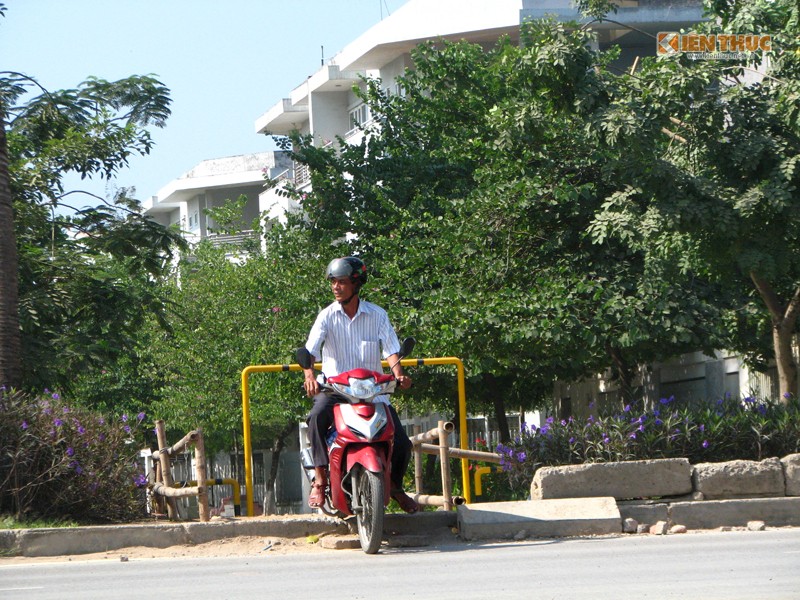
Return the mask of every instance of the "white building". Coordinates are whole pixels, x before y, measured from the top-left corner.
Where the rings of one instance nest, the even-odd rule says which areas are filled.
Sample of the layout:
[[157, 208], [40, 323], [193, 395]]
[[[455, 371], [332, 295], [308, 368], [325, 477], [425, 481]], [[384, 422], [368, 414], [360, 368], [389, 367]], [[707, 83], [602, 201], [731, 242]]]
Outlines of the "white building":
[[204, 210], [222, 206], [226, 201], [245, 196], [247, 200], [243, 214], [241, 236], [252, 235], [252, 222], [270, 209], [270, 195], [265, 192], [266, 178], [277, 179], [292, 176], [292, 165], [285, 152], [274, 151], [205, 160], [169, 183], [143, 204], [144, 212], [162, 225], [177, 225], [191, 244], [203, 239], [230, 241], [230, 236], [222, 236], [215, 232], [217, 226], [207, 214]]

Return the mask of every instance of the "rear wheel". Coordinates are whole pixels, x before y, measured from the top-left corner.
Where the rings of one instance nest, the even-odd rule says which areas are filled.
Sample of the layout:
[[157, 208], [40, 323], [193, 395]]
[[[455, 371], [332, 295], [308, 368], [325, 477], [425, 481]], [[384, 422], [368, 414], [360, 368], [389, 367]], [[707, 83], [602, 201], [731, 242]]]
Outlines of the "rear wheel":
[[360, 509], [357, 513], [357, 525], [361, 547], [366, 554], [375, 554], [380, 546], [382, 539], [384, 515], [384, 480], [382, 475], [363, 469], [359, 472], [356, 484], [356, 493]]

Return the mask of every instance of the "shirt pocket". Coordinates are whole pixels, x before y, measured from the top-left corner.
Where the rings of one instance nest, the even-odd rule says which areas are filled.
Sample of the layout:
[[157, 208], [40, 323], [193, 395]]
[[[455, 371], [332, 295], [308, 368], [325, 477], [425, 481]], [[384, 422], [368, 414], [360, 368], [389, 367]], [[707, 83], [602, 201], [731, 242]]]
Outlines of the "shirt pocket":
[[361, 341], [361, 359], [365, 367], [374, 370], [380, 368], [380, 350], [378, 342], [366, 341]]

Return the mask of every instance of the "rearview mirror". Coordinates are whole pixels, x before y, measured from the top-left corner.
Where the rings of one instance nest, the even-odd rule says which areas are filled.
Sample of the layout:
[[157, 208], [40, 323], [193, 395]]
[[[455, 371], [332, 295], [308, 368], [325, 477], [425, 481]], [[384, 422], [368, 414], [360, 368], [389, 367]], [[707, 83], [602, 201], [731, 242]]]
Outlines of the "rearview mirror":
[[411, 354], [413, 350], [416, 343], [415, 339], [411, 337], [407, 337], [402, 341], [399, 353], [398, 354], [400, 358], [404, 358]]
[[297, 357], [297, 361], [300, 366], [304, 369], [309, 369], [313, 368], [314, 362], [314, 358], [306, 347], [302, 347], [297, 349], [296, 353]]

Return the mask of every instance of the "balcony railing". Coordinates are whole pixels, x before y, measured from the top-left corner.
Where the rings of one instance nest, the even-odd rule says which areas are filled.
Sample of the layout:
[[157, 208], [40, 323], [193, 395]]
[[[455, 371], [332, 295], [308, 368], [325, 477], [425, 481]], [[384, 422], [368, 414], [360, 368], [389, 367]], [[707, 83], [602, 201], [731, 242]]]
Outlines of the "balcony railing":
[[215, 247], [230, 246], [242, 247], [249, 241], [258, 241], [259, 237], [258, 232], [251, 230], [246, 230], [236, 234], [209, 234], [206, 239]]
[[308, 166], [304, 164], [295, 162], [294, 165], [294, 180], [295, 186], [300, 187], [306, 185], [310, 183], [310, 174]]

